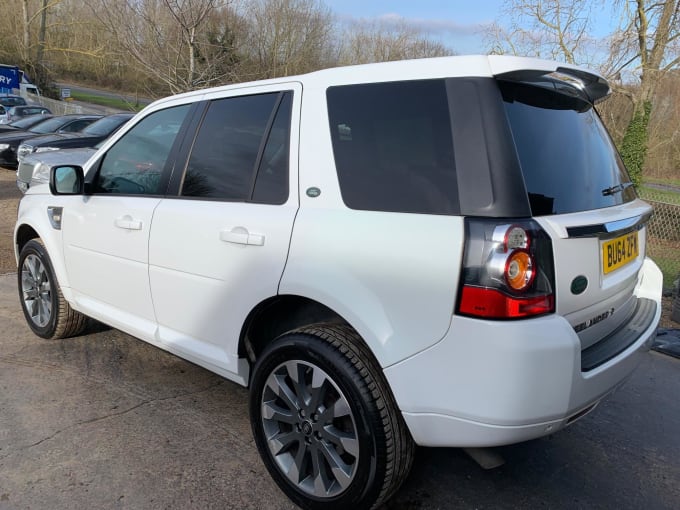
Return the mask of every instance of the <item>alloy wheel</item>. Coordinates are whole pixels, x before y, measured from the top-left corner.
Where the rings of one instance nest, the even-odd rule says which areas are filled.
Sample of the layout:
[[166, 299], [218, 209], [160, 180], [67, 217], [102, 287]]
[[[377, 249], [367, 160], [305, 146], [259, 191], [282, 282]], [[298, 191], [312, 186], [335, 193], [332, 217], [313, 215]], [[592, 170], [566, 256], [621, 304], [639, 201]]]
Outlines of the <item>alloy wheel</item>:
[[22, 293], [22, 297], [25, 307], [33, 323], [39, 327], [45, 327], [48, 323], [52, 314], [52, 291], [46, 268], [38, 256], [30, 253], [24, 260], [21, 271]]
[[293, 485], [305, 493], [318, 498], [330, 498], [336, 496], [349, 487], [356, 474], [359, 460], [359, 439], [355, 419], [347, 398], [328, 374], [318, 366], [303, 360], [291, 360], [279, 365], [268, 376], [261, 398], [261, 419], [269, 451], [281, 471]]

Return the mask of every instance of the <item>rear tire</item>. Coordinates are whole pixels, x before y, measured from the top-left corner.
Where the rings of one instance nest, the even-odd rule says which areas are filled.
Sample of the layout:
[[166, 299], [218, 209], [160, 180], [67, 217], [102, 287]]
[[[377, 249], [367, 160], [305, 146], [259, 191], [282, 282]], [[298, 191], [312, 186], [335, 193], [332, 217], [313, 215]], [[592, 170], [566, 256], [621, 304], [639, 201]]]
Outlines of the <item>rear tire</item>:
[[266, 348], [255, 365], [251, 382], [250, 403], [251, 422], [256, 444], [267, 469], [281, 489], [299, 506], [306, 509], [364, 509], [377, 507], [388, 499], [399, 487], [407, 476], [413, 461], [415, 447], [380, 368], [368, 349], [355, 332], [347, 326], [323, 324], [305, 327], [281, 336]]
[[87, 317], [72, 309], [63, 296], [58, 283], [49, 257], [42, 243], [38, 240], [29, 240], [20, 252], [18, 271], [18, 288], [22, 309], [28, 325], [35, 334], [46, 339], [58, 339], [78, 335], [83, 331], [87, 323]]

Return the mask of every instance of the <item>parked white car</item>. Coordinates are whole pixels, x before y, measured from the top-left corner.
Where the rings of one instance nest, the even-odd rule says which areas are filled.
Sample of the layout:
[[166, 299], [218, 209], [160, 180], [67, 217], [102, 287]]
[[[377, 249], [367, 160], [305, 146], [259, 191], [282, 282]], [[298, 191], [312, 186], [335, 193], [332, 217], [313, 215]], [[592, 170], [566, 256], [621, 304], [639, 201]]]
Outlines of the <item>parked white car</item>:
[[661, 271], [646, 256], [646, 226], [652, 208], [637, 197], [615, 148], [593, 106], [610, 92], [606, 80], [589, 70], [548, 61], [500, 56], [474, 56], [418, 60], [331, 69], [305, 75], [197, 91], [159, 100], [143, 110], [99, 149], [83, 168], [72, 163], [51, 167], [49, 185], [32, 186], [21, 201], [15, 232], [19, 293], [29, 327], [42, 338], [59, 338], [82, 333], [88, 315], [248, 387], [253, 434], [264, 463], [282, 490], [302, 508], [371, 508], [388, 499], [408, 475], [415, 446], [483, 447], [508, 444], [554, 433], [586, 414], [630, 375], [654, 338], [660, 316]]

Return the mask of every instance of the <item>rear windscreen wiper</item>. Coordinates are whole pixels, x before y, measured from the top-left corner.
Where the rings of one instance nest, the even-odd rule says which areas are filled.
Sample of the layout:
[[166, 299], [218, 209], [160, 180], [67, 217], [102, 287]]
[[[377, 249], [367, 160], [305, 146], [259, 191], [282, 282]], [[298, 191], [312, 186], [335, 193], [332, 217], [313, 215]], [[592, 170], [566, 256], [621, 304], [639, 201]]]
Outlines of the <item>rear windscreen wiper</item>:
[[607, 196], [615, 194], [623, 191], [634, 184], [631, 182], [626, 183], [618, 184], [616, 185], [602, 190], [602, 194], [603, 196]]

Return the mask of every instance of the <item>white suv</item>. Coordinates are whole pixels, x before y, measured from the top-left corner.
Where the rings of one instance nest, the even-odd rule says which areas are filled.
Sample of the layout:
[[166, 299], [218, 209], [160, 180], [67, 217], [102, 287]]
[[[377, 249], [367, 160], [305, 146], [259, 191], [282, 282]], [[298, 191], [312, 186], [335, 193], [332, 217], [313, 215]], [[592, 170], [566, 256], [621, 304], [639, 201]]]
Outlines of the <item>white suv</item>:
[[646, 227], [652, 208], [637, 198], [619, 156], [593, 106], [610, 92], [605, 80], [589, 71], [548, 61], [496, 56], [472, 56], [410, 61], [331, 69], [301, 76], [196, 91], [157, 101], [136, 116], [83, 166], [52, 167], [50, 183], [31, 187], [21, 202], [15, 234], [20, 299], [29, 325], [42, 338], [60, 338], [82, 332], [88, 315], [250, 388], [252, 429], [263, 461], [283, 491], [303, 508], [366, 508], [385, 502], [404, 480], [412, 463], [414, 445], [483, 447], [518, 442], [556, 432], [585, 414], [631, 374], [654, 337], [660, 313], [661, 273], [645, 255]]

